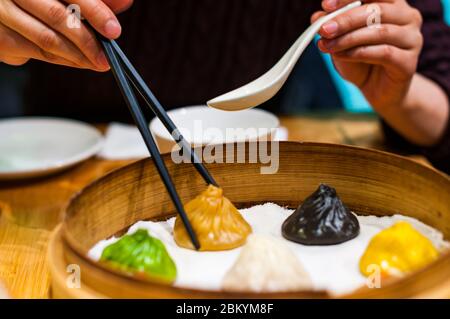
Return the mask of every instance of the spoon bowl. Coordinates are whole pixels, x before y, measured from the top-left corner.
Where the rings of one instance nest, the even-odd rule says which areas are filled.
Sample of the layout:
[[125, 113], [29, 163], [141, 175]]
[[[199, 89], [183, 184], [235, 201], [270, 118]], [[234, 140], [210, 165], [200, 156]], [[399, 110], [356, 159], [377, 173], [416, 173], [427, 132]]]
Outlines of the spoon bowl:
[[282, 87], [288, 78], [298, 60], [323, 25], [336, 17], [346, 12], [362, 5], [362, 1], [356, 1], [338, 10], [320, 18], [307, 29], [297, 40], [279, 61], [266, 73], [257, 79], [239, 88], [215, 98], [207, 102], [210, 107], [230, 111], [236, 111], [251, 108], [259, 105], [265, 102], [274, 96]]

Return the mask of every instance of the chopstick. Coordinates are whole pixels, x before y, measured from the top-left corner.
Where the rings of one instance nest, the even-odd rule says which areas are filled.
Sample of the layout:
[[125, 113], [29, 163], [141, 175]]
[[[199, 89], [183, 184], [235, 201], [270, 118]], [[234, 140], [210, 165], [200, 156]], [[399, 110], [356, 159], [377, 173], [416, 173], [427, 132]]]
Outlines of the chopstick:
[[113, 74], [118, 84], [122, 94], [127, 104], [135, 122], [143, 138], [156, 166], [159, 174], [164, 183], [167, 190], [181, 218], [186, 230], [188, 233], [194, 247], [198, 250], [200, 249], [200, 244], [187, 216], [175, 187], [151, 133], [149, 127], [135, 95], [132, 89], [125, 73], [122, 69], [121, 65], [110, 41], [98, 34], [98, 38], [103, 46]]
[[116, 41], [112, 40], [110, 42], [117, 56], [121, 61], [123, 69], [128, 78], [143, 98], [147, 104], [173, 137], [176, 143], [184, 150], [188, 150], [190, 153], [191, 162], [203, 178], [206, 183], [218, 186], [216, 182], [205, 167], [198, 158], [194, 150], [181, 134], [181, 133], [170, 118], [167, 113], [145, 82], [118, 45]]

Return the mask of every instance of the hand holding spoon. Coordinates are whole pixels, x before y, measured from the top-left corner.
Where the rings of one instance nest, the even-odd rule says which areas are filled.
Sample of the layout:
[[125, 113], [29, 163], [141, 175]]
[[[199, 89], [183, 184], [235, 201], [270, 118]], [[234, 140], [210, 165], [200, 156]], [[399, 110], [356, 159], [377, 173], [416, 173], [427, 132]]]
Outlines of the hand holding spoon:
[[319, 19], [305, 31], [285, 54], [277, 64], [272, 67], [269, 71], [257, 79], [239, 88], [211, 100], [206, 103], [214, 108], [230, 111], [236, 111], [251, 108], [261, 104], [273, 97], [281, 88], [284, 84], [289, 76], [298, 60], [320, 29], [325, 23], [346, 12], [362, 5], [362, 1], [356, 1]]

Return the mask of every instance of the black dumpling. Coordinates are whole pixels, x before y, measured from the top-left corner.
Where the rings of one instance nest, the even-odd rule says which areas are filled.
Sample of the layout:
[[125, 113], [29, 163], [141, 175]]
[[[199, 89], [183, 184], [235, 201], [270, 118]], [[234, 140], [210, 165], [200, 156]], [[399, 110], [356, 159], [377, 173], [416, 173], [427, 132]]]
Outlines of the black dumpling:
[[338, 196], [335, 189], [326, 185], [322, 184], [317, 190], [304, 201], [290, 217], [286, 219], [282, 226], [282, 234], [287, 239], [305, 245], [335, 245], [357, 237], [360, 231], [359, 221], [342, 202]]

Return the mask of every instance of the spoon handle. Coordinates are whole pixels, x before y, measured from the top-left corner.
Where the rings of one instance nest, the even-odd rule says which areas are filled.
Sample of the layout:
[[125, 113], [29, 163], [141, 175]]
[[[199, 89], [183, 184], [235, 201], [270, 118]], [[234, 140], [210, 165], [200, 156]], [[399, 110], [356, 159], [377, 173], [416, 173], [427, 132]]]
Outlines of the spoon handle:
[[274, 67], [261, 77], [260, 79], [269, 84], [271, 78], [277, 80], [279, 88], [276, 90], [278, 91], [287, 79], [298, 60], [305, 50], [313, 40], [315, 36], [323, 25], [338, 16], [346, 12], [362, 5], [362, 1], [355, 1], [340, 9], [320, 18], [306, 30], [302, 34]]
[[[289, 50], [286, 54], [286, 57], [292, 59], [292, 54], [296, 62], [306, 48], [313, 40], [315, 36], [323, 25], [332, 20], [338, 16], [348, 11], [358, 7], [362, 5], [362, 1], [355, 1], [340, 9], [320, 18], [307, 29], [299, 38]], [[291, 64], [292, 68], [294, 66]]]
[[267, 72], [255, 80], [239, 88], [215, 98], [207, 102], [208, 105], [215, 108], [231, 111], [241, 110], [254, 107], [267, 101], [275, 95], [281, 88], [289, 76], [300, 57], [324, 24], [338, 16], [346, 12], [362, 5], [362, 1], [355, 1], [340, 9], [320, 18], [307, 29], [296, 41], [277, 63]]

